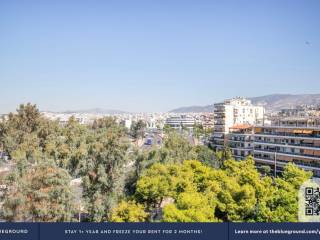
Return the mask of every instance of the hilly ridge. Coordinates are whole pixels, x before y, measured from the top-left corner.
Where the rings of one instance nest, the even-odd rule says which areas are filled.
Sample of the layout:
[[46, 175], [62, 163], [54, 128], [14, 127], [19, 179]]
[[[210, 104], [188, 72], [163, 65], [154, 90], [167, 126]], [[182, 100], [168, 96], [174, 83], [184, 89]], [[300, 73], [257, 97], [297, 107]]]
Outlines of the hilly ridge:
[[[261, 105], [265, 107], [267, 111], [277, 111], [284, 108], [291, 108], [295, 107], [299, 105], [315, 105], [320, 104], [320, 94], [301, 94], [297, 95], [291, 94], [272, 94], [268, 95], [262, 96], [257, 97], [249, 98], [253, 104], [257, 105]], [[175, 113], [198, 112], [212, 112], [214, 107], [212, 103], [211, 105], [201, 106], [192, 106], [182, 107], [174, 109], [169, 112]]]

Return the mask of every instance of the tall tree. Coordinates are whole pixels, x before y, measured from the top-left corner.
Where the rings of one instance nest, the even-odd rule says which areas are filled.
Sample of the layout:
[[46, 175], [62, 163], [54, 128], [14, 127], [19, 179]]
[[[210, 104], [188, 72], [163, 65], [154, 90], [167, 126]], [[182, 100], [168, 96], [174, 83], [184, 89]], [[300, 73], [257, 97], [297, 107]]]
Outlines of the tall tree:
[[144, 137], [146, 127], [146, 123], [144, 121], [140, 120], [136, 121], [138, 122], [133, 122], [130, 129], [131, 136], [135, 139], [139, 139]]
[[89, 215], [89, 220], [97, 222], [104, 221], [110, 217], [111, 211], [119, 195], [123, 193], [120, 185], [124, 168], [127, 161], [126, 154], [128, 146], [125, 136], [125, 132], [117, 125], [111, 125], [111, 126], [99, 128], [99, 130], [95, 132], [95, 140], [89, 143], [88, 152], [88, 157], [84, 172], [83, 183], [83, 187], [84, 189], [83, 194], [87, 203], [87, 207]]
[[72, 221], [75, 210], [73, 203], [74, 199], [70, 183], [71, 178], [65, 170], [55, 167], [53, 163], [46, 163], [37, 165], [27, 170], [26, 174], [21, 177], [11, 177], [8, 181], [9, 191], [5, 194], [2, 209], [2, 216], [8, 221], [21, 221], [44, 222], [51, 222]]
[[163, 146], [160, 150], [160, 162], [165, 163], [180, 163], [184, 161], [185, 160], [196, 159], [196, 154], [192, 145], [187, 138], [180, 134], [176, 132], [172, 132], [168, 134], [164, 140], [164, 142]]
[[0, 123], [0, 140], [3, 150], [8, 153], [11, 158], [15, 153], [15, 151], [18, 151], [17, 155], [27, 155], [24, 157], [33, 158], [32, 151], [37, 147], [39, 143], [37, 138], [37, 134], [44, 120], [36, 106], [29, 103], [25, 105], [21, 104], [17, 110], [17, 112], [8, 114], [7, 118], [4, 118]]
[[194, 150], [196, 154], [196, 160], [198, 160], [205, 164], [209, 166], [214, 167], [215, 163], [214, 158], [214, 151], [207, 146], [203, 145], [199, 145], [194, 147]]

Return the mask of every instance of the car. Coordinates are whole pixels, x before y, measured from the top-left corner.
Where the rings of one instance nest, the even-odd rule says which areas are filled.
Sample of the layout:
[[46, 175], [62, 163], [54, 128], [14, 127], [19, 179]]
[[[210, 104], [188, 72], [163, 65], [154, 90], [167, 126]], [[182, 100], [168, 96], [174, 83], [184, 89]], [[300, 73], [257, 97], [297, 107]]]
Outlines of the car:
[[145, 145], [152, 145], [152, 139], [150, 138], [148, 138], [145, 143]]

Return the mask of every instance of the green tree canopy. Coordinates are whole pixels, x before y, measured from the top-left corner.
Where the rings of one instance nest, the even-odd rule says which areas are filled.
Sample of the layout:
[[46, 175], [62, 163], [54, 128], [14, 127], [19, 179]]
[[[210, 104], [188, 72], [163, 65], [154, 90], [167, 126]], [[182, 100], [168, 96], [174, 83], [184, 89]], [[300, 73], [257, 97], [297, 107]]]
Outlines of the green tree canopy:
[[142, 204], [138, 204], [133, 201], [122, 201], [117, 207], [113, 209], [110, 219], [110, 221], [115, 222], [143, 222], [147, 221], [148, 217], [148, 214], [144, 211], [144, 207]]
[[72, 221], [75, 210], [73, 203], [74, 198], [70, 184], [71, 179], [66, 170], [56, 167], [51, 163], [42, 164], [43, 163], [28, 169], [26, 173], [21, 178], [11, 177], [8, 181], [9, 191], [5, 194], [2, 209], [2, 216], [8, 221], [22, 221], [45, 222], [51, 222]]
[[180, 163], [184, 161], [185, 160], [191, 159], [195, 159], [196, 158], [196, 154], [192, 145], [188, 140], [187, 138], [180, 134], [176, 132], [171, 132], [165, 137], [164, 141], [163, 146], [160, 150], [160, 157], [159, 161], [162, 163]]
[[84, 170], [83, 178], [84, 197], [86, 201], [90, 220], [99, 222], [107, 220], [110, 214], [114, 202], [117, 201], [117, 197], [122, 193], [122, 189], [120, 189], [121, 178], [127, 159], [126, 155], [128, 147], [128, 144], [126, 140], [125, 133], [116, 125], [112, 125], [95, 132], [95, 140], [90, 143], [88, 149], [88, 156]]
[[143, 138], [145, 133], [146, 125], [146, 123], [144, 121], [140, 120], [136, 121], [138, 122], [133, 121], [131, 126], [130, 131], [131, 136], [136, 139]]
[[[134, 197], [138, 202], [146, 204], [148, 210], [160, 207], [164, 199], [169, 197], [174, 199], [174, 202], [164, 207], [163, 221], [224, 221], [245, 222], [261, 221], [259, 222], [297, 221], [297, 192], [300, 185], [312, 175], [302, 170], [291, 164], [286, 167], [282, 176], [274, 180], [266, 176], [262, 176], [257, 170], [251, 157], [244, 161], [226, 160], [222, 169], [215, 169], [208, 166], [204, 165], [198, 161], [184, 161], [183, 163], [171, 164], [155, 164], [145, 171], [138, 181]], [[194, 214], [198, 211], [198, 215]]]

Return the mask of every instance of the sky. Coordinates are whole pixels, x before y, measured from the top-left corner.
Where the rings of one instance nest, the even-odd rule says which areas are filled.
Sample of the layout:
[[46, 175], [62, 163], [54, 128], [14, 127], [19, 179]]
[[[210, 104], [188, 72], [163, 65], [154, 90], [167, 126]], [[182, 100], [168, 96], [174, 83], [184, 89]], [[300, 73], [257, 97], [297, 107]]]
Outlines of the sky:
[[134, 112], [164, 112], [178, 107], [194, 105], [206, 105], [236, 96], [252, 97], [276, 93], [304, 94], [320, 92], [320, 0], [268, 0], [264, 1], [240, 0], [209, 0], [164, 0], [158, 1], [144, 0], [89, 0], [67, 0], [43, 1], [0, 0], [0, 113], [14, 111], [20, 103], [34, 102], [42, 110], [58, 111], [97, 108], [116, 109]]

